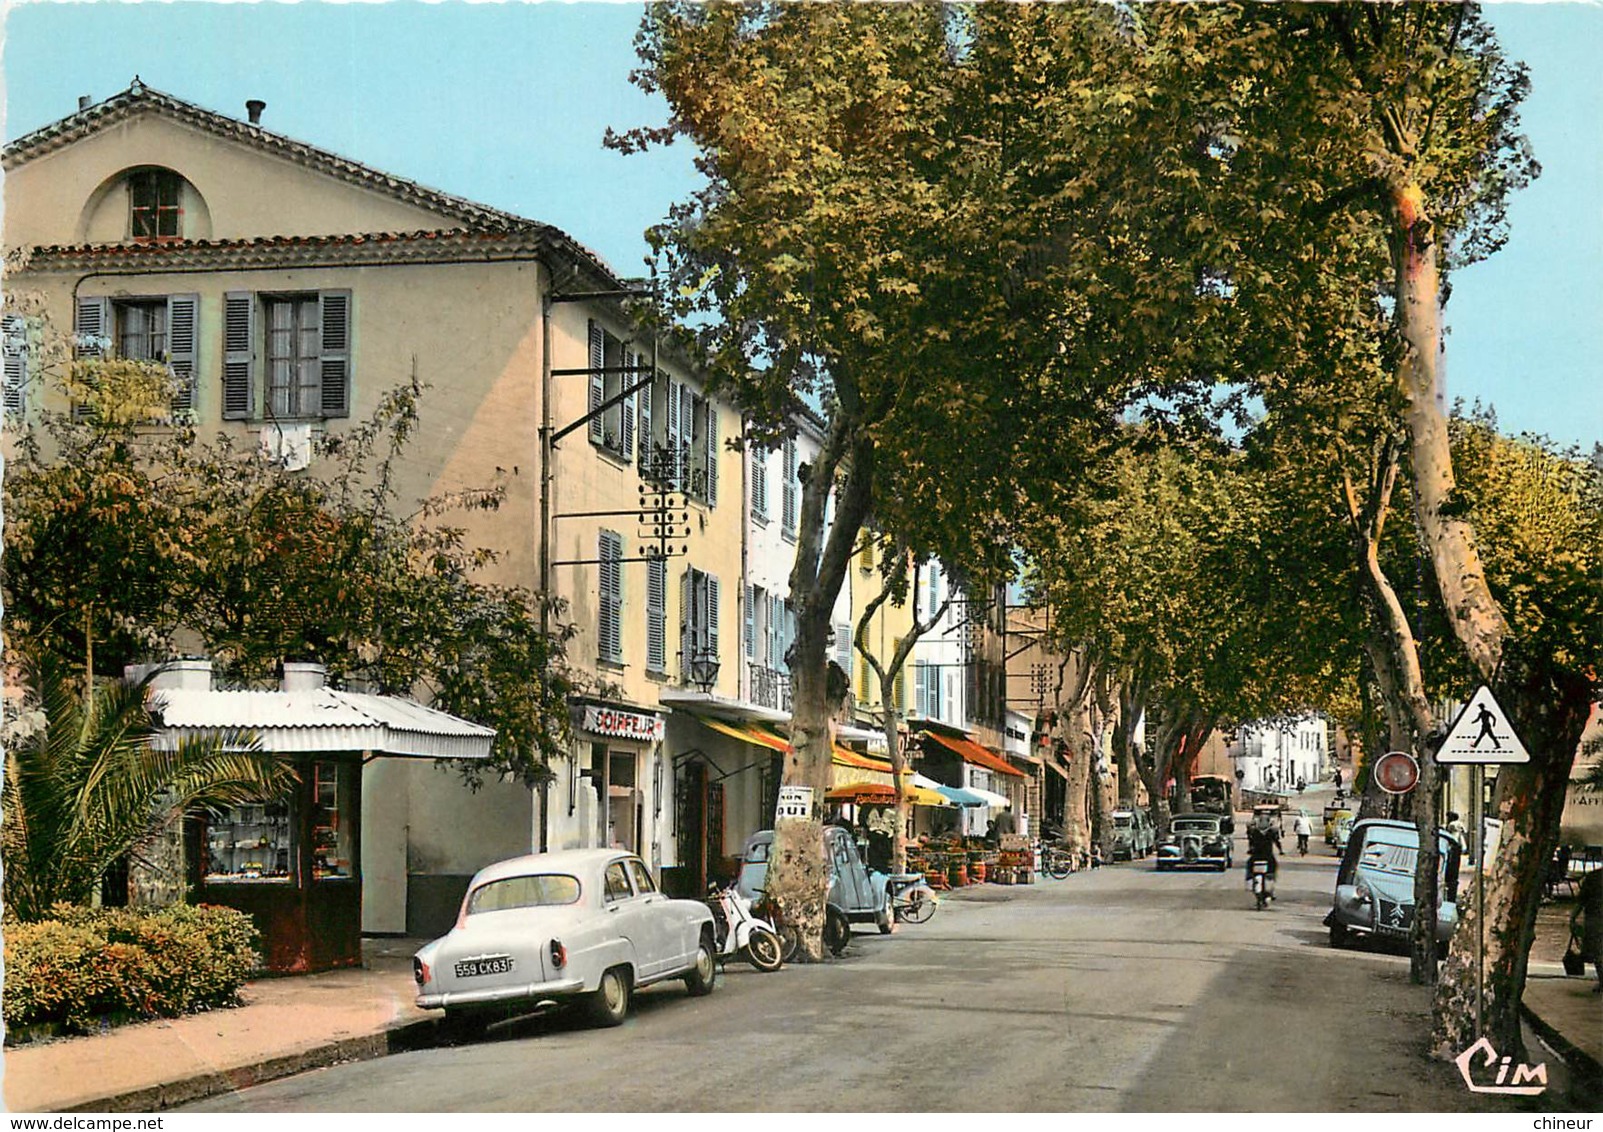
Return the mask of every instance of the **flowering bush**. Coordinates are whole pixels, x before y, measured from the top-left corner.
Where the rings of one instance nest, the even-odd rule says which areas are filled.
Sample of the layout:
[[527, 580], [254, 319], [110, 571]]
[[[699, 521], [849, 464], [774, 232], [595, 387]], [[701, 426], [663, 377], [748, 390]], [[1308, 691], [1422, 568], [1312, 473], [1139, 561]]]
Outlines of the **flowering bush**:
[[180, 906], [149, 912], [115, 909], [94, 909], [56, 905], [49, 920], [5, 925], [3, 1014], [8, 1029], [51, 1023], [70, 1033], [86, 1033], [106, 1023], [171, 1016], [234, 1003], [240, 986], [258, 964], [259, 936], [249, 916], [235, 910], [210, 906]]

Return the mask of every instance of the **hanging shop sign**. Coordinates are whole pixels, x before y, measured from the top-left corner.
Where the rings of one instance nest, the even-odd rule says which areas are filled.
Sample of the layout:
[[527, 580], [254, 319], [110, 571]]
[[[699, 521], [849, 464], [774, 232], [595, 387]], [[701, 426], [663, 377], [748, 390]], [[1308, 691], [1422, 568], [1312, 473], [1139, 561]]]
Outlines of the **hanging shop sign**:
[[645, 742], [655, 742], [663, 739], [665, 728], [663, 717], [659, 716], [591, 705], [586, 705], [581, 728], [587, 731], [601, 736]]
[[776, 808], [776, 821], [797, 820], [807, 821], [813, 818], [813, 805], [814, 791], [812, 787], [802, 786], [782, 785], [779, 790], [778, 801]]

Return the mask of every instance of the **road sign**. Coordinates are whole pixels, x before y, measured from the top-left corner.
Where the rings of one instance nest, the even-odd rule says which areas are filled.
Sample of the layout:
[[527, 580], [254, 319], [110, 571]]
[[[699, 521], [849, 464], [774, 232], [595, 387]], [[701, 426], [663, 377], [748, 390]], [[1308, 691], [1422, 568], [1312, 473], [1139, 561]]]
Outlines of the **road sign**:
[[1481, 685], [1455, 721], [1435, 757], [1438, 764], [1513, 764], [1530, 762], [1530, 756], [1487, 686]]
[[1374, 765], [1373, 773], [1376, 784], [1385, 792], [1398, 795], [1408, 793], [1416, 786], [1419, 776], [1419, 765], [1409, 753], [1393, 750], [1380, 757]]

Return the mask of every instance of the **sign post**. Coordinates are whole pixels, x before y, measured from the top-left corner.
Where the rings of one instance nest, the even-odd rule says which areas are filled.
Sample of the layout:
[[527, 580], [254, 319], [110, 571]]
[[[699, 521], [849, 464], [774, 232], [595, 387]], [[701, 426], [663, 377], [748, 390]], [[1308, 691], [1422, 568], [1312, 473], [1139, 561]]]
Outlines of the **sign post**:
[[1488, 686], [1483, 684], [1476, 691], [1454, 722], [1437, 755], [1437, 763], [1473, 766], [1475, 783], [1473, 801], [1474, 841], [1476, 853], [1476, 1030], [1479, 1037], [1483, 1024], [1484, 1000], [1484, 876], [1486, 865], [1486, 838], [1484, 804], [1485, 765], [1528, 764], [1530, 756]]

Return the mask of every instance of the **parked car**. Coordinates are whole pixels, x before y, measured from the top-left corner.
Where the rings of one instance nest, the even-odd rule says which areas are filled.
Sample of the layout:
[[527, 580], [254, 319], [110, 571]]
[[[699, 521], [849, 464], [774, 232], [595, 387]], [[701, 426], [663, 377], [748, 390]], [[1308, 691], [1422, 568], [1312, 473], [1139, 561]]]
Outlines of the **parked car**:
[[1223, 871], [1231, 867], [1233, 854], [1232, 842], [1221, 815], [1208, 813], [1175, 816], [1171, 822], [1170, 829], [1157, 846], [1155, 867], [1158, 871], [1194, 867], [1208, 867]]
[[413, 962], [419, 1008], [440, 1009], [457, 1028], [477, 1029], [518, 1008], [531, 1008], [546, 1002], [576, 1002], [596, 1024], [619, 1025], [627, 1015], [634, 990], [659, 982], [681, 978], [693, 996], [712, 992], [718, 971], [712, 912], [704, 902], [670, 898], [660, 893], [644, 863], [634, 854], [613, 848], [530, 855], [499, 862], [479, 871], [470, 881], [455, 928], [416, 952]]
[[1154, 847], [1155, 829], [1148, 814], [1142, 808], [1114, 810], [1112, 814], [1113, 826], [1113, 839], [1111, 855], [1114, 860], [1130, 860], [1148, 855]]
[[[1406, 943], [1415, 909], [1413, 889], [1419, 843], [1417, 829], [1412, 823], [1387, 819], [1365, 819], [1354, 823], [1337, 875], [1332, 910], [1323, 921], [1329, 929], [1331, 947], [1339, 947], [1354, 937], [1368, 936]], [[1456, 890], [1461, 851], [1456, 841], [1444, 831], [1439, 833], [1441, 864], [1438, 881], [1437, 943], [1444, 949], [1457, 924]]]
[[1327, 844], [1335, 845], [1335, 831], [1337, 823], [1344, 817], [1350, 818], [1354, 816], [1356, 806], [1343, 801], [1330, 803], [1325, 806], [1323, 812], [1323, 826], [1324, 838]]
[[[826, 902], [844, 915], [849, 923], [874, 923], [882, 933], [889, 934], [893, 929], [892, 909], [887, 894], [885, 874], [868, 871], [849, 830], [831, 824], [824, 827], [826, 854], [831, 880]], [[773, 836], [773, 830], [763, 830], [753, 834], [746, 840], [741, 857], [742, 861], [737, 887], [747, 898], [755, 900], [761, 896], [765, 883]]]
[[1343, 854], [1350, 839], [1352, 828], [1356, 819], [1353, 815], [1349, 814], [1336, 819], [1331, 842], [1337, 855]]

